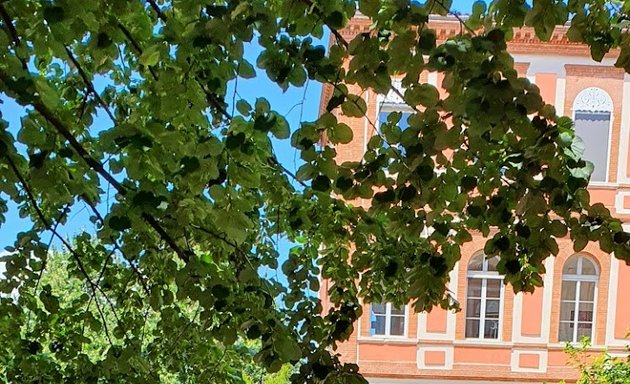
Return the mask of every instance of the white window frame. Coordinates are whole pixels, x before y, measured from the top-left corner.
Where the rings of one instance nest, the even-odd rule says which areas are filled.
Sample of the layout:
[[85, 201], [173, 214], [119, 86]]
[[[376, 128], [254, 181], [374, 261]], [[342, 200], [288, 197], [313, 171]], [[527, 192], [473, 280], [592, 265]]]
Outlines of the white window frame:
[[572, 120], [575, 121], [576, 113], [594, 113], [609, 112], [608, 140], [607, 147], [607, 157], [605, 179], [604, 181], [590, 181], [588, 185], [595, 186], [606, 186], [610, 181], [610, 172], [612, 139], [614, 115], [613, 112], [614, 104], [609, 94], [604, 90], [598, 87], [589, 87], [579, 91], [573, 102], [572, 109]]
[[[470, 260], [467, 269], [466, 304], [467, 305], [469, 297], [468, 286], [469, 288], [469, 279], [481, 279], [482, 283], [481, 292], [481, 302], [479, 322], [479, 336], [475, 337], [465, 336], [466, 339], [471, 340], [496, 341], [502, 341], [503, 316], [504, 308], [504, 295], [505, 287], [502, 281], [501, 281], [499, 299], [499, 310], [497, 338], [485, 337], [485, 329], [487, 296], [487, 280], [500, 280], [504, 279], [497, 271], [488, 271], [488, 258], [483, 254], [475, 254]], [[473, 271], [469, 270], [470, 264], [476, 257], [482, 257], [482, 271]], [[477, 318], [469, 317], [467, 307], [464, 322], [464, 335], [466, 331], [468, 320], [477, 320]], [[493, 317], [487, 320], [494, 320]]]
[[[408, 305], [403, 305], [404, 311], [404, 315], [393, 314], [391, 313], [392, 303], [386, 302], [388, 303], [379, 303], [385, 305], [385, 314], [374, 314], [372, 308], [372, 304], [370, 304], [370, 314], [369, 329], [370, 337], [379, 338], [408, 338]], [[385, 333], [383, 334], [372, 333], [372, 316], [385, 316]], [[403, 317], [403, 335], [391, 335], [391, 317]]]
[[[562, 282], [561, 290], [558, 329], [558, 341], [561, 343], [577, 343], [581, 341], [577, 337], [579, 318], [579, 304], [589, 301], [581, 301], [580, 297], [580, 293], [582, 283], [594, 283], [595, 285], [593, 296], [593, 314], [591, 324], [591, 329], [590, 340], [593, 345], [595, 342], [595, 332], [597, 309], [598, 286], [600, 273], [597, 263], [589, 257], [582, 255], [573, 255], [566, 260], [565, 265], [571, 258], [578, 257], [577, 274], [568, 274], [562, 273], [561, 283]], [[560, 340], [560, 324], [569, 322], [561, 320], [562, 302], [569, 302], [574, 301], [573, 318], [570, 323], [573, 325], [573, 331], [572, 340], [568, 341]], [[571, 281], [576, 282], [575, 300], [563, 300], [562, 291], [565, 281]], [[594, 266], [596, 275], [581, 275], [583, 259], [587, 259]]]

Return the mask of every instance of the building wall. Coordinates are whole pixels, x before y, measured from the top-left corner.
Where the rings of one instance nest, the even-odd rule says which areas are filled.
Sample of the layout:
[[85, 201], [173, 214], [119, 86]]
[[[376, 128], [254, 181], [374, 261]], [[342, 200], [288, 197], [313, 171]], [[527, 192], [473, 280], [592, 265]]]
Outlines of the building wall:
[[[569, 238], [559, 240], [560, 254], [545, 261], [547, 273], [544, 277], [544, 287], [531, 294], [514, 294], [511, 287], [503, 287], [503, 299], [501, 309], [500, 335], [497, 341], [465, 338], [465, 308], [456, 314], [435, 307], [430, 313], [415, 314], [409, 305], [406, 320], [406, 337], [370, 336], [370, 306], [365, 304], [363, 316], [350, 340], [338, 349], [346, 361], [359, 363], [361, 371], [374, 383], [460, 383], [472, 381], [487, 382], [551, 382], [576, 378], [575, 370], [567, 366], [564, 343], [559, 342], [560, 300], [563, 267], [567, 259], [575, 254]], [[601, 63], [595, 63], [589, 58], [587, 47], [567, 42], [562, 29], [558, 28], [550, 43], [541, 43], [535, 40], [533, 32], [526, 29], [516, 33], [509, 47], [514, 56], [519, 75], [526, 77], [540, 88], [542, 97], [547, 103], [554, 104], [559, 115], [573, 116], [574, 103], [580, 92], [589, 87], [596, 87], [606, 92], [612, 101], [608, 171], [606, 182], [593, 182], [589, 187], [592, 202], [601, 202], [630, 229], [630, 158], [628, 148], [630, 141], [630, 77], [612, 66], [614, 59], [606, 59]], [[593, 352], [604, 351], [621, 355], [625, 352], [625, 337], [630, 327], [630, 307], [627, 303], [630, 286], [630, 267], [598, 249], [597, 244], [590, 244], [580, 253], [593, 259], [599, 268], [594, 315]], [[368, 90], [360, 93], [358, 89], [349, 89], [363, 96], [368, 106], [367, 118], [349, 118], [336, 111], [339, 120], [348, 124], [354, 130], [354, 139], [350, 144], [337, 146], [338, 161], [357, 160], [362, 157], [367, 141], [376, 133], [379, 107], [385, 97]], [[479, 234], [462, 248], [462, 259], [451, 274], [450, 288], [462, 305], [466, 304], [468, 260], [483, 248], [486, 240]], [[457, 23], [446, 18], [433, 22], [441, 40], [460, 31]], [[368, 20], [357, 18], [342, 33], [347, 40], [368, 27]], [[421, 80], [440, 87], [443, 75], [435, 73], [423, 73]], [[323, 107], [331, 90], [324, 89], [322, 103]], [[362, 206], [368, 206], [370, 201], [361, 201]]]

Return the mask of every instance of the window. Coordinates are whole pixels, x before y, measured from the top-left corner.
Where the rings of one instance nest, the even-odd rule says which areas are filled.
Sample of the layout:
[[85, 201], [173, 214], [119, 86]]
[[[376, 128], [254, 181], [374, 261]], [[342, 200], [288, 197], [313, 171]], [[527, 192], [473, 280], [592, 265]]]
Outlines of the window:
[[371, 305], [371, 318], [370, 335], [375, 336], [405, 336], [406, 310], [406, 306], [400, 307], [393, 306], [391, 303], [375, 303]]
[[465, 335], [467, 338], [490, 339], [499, 339], [501, 305], [503, 294], [503, 289], [502, 278], [498, 273], [496, 267], [499, 260], [498, 257], [488, 258], [481, 252], [472, 257], [468, 267], [466, 314], [466, 324]]
[[403, 113], [401, 118], [397, 124], [400, 128], [402, 130], [406, 129], [409, 125], [407, 120], [411, 114], [412, 113], [402, 111], [392, 110], [383, 110], [384, 109], [383, 107], [379, 113], [379, 127], [383, 124], [387, 122], [387, 119], [390, 113], [395, 112], [399, 112]]
[[595, 301], [598, 278], [598, 271], [596, 266], [588, 257], [581, 255], [576, 255], [569, 258], [566, 262], [563, 268], [560, 309], [559, 342], [576, 342], [580, 340], [585, 336], [592, 339], [594, 324], [594, 315]]
[[599, 182], [603, 182], [607, 181], [607, 176], [609, 160], [609, 149], [611, 118], [613, 105], [612, 100], [606, 92], [598, 88], [592, 87], [584, 90], [579, 93], [576, 98], [573, 106], [575, 130], [576, 135], [581, 138], [585, 145], [585, 149], [582, 158], [591, 162], [594, 164], [594, 170], [591, 176], [591, 181]]
[[[409, 127], [408, 119], [412, 113], [406, 112], [398, 108], [381, 106], [378, 117], [378, 128], [384, 138], [387, 139], [388, 135], [384, 130], [383, 125], [387, 123], [388, 117], [391, 113], [396, 112], [400, 112], [402, 115], [400, 119], [396, 125], [403, 131]], [[401, 146], [394, 145], [394, 147], [398, 147], [404, 154], [404, 148]], [[386, 142], [383, 144], [386, 148], [390, 145]]]

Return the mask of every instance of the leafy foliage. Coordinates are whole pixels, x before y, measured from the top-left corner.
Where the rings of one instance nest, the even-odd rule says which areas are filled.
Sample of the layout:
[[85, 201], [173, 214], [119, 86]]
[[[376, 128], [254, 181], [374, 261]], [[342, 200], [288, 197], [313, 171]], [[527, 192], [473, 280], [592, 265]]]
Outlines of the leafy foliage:
[[[10, 314], [15, 318], [20, 318], [25, 321], [24, 331], [30, 338], [23, 337], [20, 344], [8, 350], [10, 354], [3, 359], [2, 373], [6, 382], [27, 382], [36, 377], [39, 382], [59, 382], [65, 380], [73, 380], [79, 382], [96, 382], [99, 378], [111, 381], [123, 381], [131, 375], [124, 371], [125, 364], [119, 364], [129, 357], [131, 369], [155, 382], [178, 383], [193, 379], [206, 382], [218, 382], [227, 381], [251, 384], [262, 382], [269, 384], [287, 384], [292, 368], [289, 364], [276, 374], [269, 375], [252, 360], [259, 347], [252, 342], [236, 341], [234, 345], [208, 345], [205, 354], [191, 358], [186, 355], [191, 346], [208, 341], [194, 336], [204, 325], [199, 316], [199, 306], [189, 301], [180, 301], [173, 308], [177, 313], [177, 320], [183, 322], [186, 334], [179, 332], [178, 337], [166, 338], [162, 336], [175, 331], [173, 319], [148, 311], [144, 311], [144, 319], [136, 319], [142, 322], [142, 334], [135, 346], [143, 352], [135, 356], [125, 355], [121, 349], [111, 348], [111, 341], [126, 328], [113, 313], [103, 310], [110, 304], [104, 296], [94, 296], [83, 278], [72, 273], [74, 261], [69, 253], [52, 252], [45, 260], [46, 271], [39, 280], [40, 293], [38, 297], [27, 297], [32, 305], [20, 307], [21, 312]], [[104, 270], [97, 280], [104, 289], [126, 274], [127, 267], [109, 255], [108, 268]], [[121, 297], [116, 300], [117, 313], [130, 310], [126, 307], [136, 305], [137, 297]], [[173, 375], [171, 368], [185, 358], [187, 368], [198, 370], [196, 374]], [[17, 341], [8, 329], [3, 335], [3, 342], [12, 343]], [[74, 348], [84, 352], [79, 359], [68, 358]], [[168, 290], [164, 300], [173, 302], [172, 292]], [[56, 366], [45, 362], [58, 360], [60, 364]], [[94, 364], [104, 357], [106, 361], [101, 364]], [[134, 289], [141, 290], [139, 284], [134, 284]], [[204, 358], [216, 363], [208, 365]]]
[[[28, 109], [16, 133], [0, 117], [0, 207], [5, 213], [8, 199], [19, 205], [20, 214], [33, 220], [33, 229], [20, 234], [5, 260], [7, 277], [0, 283], [0, 329], [8, 355], [2, 356], [2, 373], [7, 381], [88, 381], [145, 382], [146, 377], [172, 377], [187, 382], [213, 381], [236, 381], [221, 354], [242, 337], [261, 343], [254, 360], [273, 373], [288, 363], [302, 363], [294, 382], [363, 383], [356, 366], [341, 363], [333, 350], [352, 333], [355, 320], [361, 315], [360, 301], [412, 302], [417, 311], [454, 305], [445, 288], [450, 270], [460, 258], [460, 246], [478, 232], [489, 238], [484, 252], [501, 257], [498, 268], [516, 290], [530, 291], [541, 284], [544, 259], [558, 252], [557, 237], [570, 236], [577, 252], [593, 241], [622, 260], [630, 261], [630, 237], [602, 204], [591, 205], [586, 188], [592, 165], [582, 160], [583, 146], [574, 136], [572, 123], [543, 102], [537, 87], [517, 75], [506, 45], [515, 26], [531, 25], [542, 40], [572, 15], [568, 38], [590, 45], [594, 60], [619, 47], [618, 66], [630, 71], [630, 47], [626, 18], [630, 5], [600, 0], [536, 1], [530, 9], [524, 1], [496, 0], [488, 7], [479, 3], [460, 34], [439, 42], [428, 21], [431, 14], [449, 15], [450, 1], [358, 1], [359, 10], [371, 21], [371, 31], [346, 42], [340, 31], [355, 14], [356, 1], [279, 0], [231, 1], [127, 1], [29, 0], [0, 3], [0, 91]], [[252, 105], [240, 99], [228, 113], [227, 83], [256, 75], [254, 63], [281, 88], [304, 87], [308, 79], [333, 88], [326, 114], [293, 128], [262, 96]], [[390, 116], [385, 130], [372, 138], [361, 161], [340, 163], [336, 159], [338, 147], [317, 145], [326, 136], [332, 144], [351, 142], [353, 133], [336, 116], [362, 117], [366, 112], [365, 100], [351, 88], [389, 92], [393, 76], [402, 78], [405, 101], [413, 111], [403, 132], [399, 116]], [[47, 274], [48, 233], [61, 242], [74, 261], [67, 266], [69, 278], [83, 281], [84, 297], [74, 300], [38, 282]], [[83, 232], [70, 244], [56, 229], [84, 205], [91, 211], [98, 242]], [[277, 161], [272, 140], [289, 140], [305, 163], [295, 175]], [[280, 256], [274, 240], [281, 236], [296, 244], [281, 267], [289, 280], [286, 287], [258, 272], [265, 268], [277, 269]], [[419, 81], [421, 71], [443, 72], [446, 95]], [[332, 307], [327, 313], [312, 292], [319, 290], [319, 276], [327, 280]], [[243, 58], [244, 47], [254, 42], [263, 49], [253, 64]], [[328, 50], [312, 42], [328, 31], [335, 41]], [[102, 342], [104, 336], [109, 347], [100, 354], [85, 346]], [[370, 209], [352, 204], [355, 199], [374, 199]], [[145, 337], [147, 319], [158, 319], [150, 337]]]
[[627, 358], [615, 358], [606, 353], [594, 356], [588, 352], [590, 345], [590, 341], [586, 337], [579, 346], [567, 345], [565, 350], [568, 355], [573, 366], [579, 369], [580, 377], [576, 384], [627, 384], [630, 380], [630, 360]]

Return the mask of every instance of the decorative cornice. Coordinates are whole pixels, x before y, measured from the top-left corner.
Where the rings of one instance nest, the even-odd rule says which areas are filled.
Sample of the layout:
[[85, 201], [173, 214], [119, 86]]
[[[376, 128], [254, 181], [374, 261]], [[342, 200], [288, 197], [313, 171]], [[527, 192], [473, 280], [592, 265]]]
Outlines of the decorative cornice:
[[[514, 29], [514, 33], [512, 38], [508, 43], [508, 51], [513, 54], [520, 53], [540, 54], [544, 55], [581, 56], [585, 56], [590, 57], [590, 50], [588, 46], [582, 43], [574, 42], [570, 41], [566, 34], [569, 27], [565, 26], [556, 26], [549, 41], [542, 41], [537, 38], [534, 29], [530, 27], [525, 27], [518, 29]], [[429, 23], [429, 27], [435, 31], [438, 43], [444, 42], [447, 38], [467, 32], [460, 24], [459, 20], [453, 17], [432, 17]], [[349, 23], [347, 27], [340, 31], [341, 35], [347, 40], [351, 40], [357, 35], [361, 33], [369, 33], [372, 25], [370, 19], [361, 15], [352, 19]], [[619, 50], [611, 50], [606, 57], [615, 57], [619, 55]]]
[[569, 64], [565, 64], [565, 68], [567, 76], [586, 77], [604, 78], [619, 79], [624, 79], [625, 72], [623, 69], [610, 66], [598, 65], [587, 65]]

